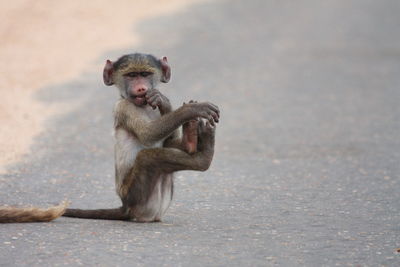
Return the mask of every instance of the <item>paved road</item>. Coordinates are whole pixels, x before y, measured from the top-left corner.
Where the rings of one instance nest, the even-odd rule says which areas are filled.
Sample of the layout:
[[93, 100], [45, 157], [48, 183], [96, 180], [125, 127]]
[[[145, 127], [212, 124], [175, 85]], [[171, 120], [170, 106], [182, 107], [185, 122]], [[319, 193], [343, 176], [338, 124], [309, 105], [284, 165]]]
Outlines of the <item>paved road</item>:
[[[375, 266], [399, 266], [400, 254], [395, 252], [400, 245], [400, 190], [399, 185], [400, 163], [400, 34], [400, 5], [398, 1], [274, 1], [214, 1], [193, 6], [184, 12], [144, 22], [138, 29], [144, 40], [142, 46], [112, 51], [99, 57], [99, 61], [116, 57], [127, 51], [138, 50], [169, 56], [173, 69], [174, 80], [162, 89], [178, 105], [188, 99], [209, 100], [218, 104], [223, 112], [218, 128], [216, 156], [211, 169], [205, 173], [183, 172], [177, 175], [175, 199], [163, 223], [146, 224], [61, 218], [51, 223], [1, 225], [0, 230], [0, 266], [55, 266], [59, 265], [118, 266], [320, 266], [346, 265]], [[111, 110], [117, 95], [116, 91], [101, 84], [101, 70], [94, 70], [73, 81], [49, 88], [44, 88], [38, 97], [45, 102], [58, 101], [76, 106], [73, 112], [49, 122], [47, 133], [37, 139], [28, 163], [15, 166], [0, 181], [0, 202], [45, 205], [69, 199], [74, 207], [94, 208], [119, 206], [119, 201], [114, 192], [111, 126]]]

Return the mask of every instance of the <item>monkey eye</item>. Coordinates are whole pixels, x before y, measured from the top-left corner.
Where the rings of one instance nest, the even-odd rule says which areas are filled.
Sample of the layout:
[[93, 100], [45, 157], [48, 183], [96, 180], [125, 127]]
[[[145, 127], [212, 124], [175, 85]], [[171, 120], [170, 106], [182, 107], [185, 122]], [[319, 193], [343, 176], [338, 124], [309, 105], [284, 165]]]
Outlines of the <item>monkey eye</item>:
[[140, 72], [140, 76], [145, 77], [149, 76], [150, 75], [154, 73], [151, 72]]
[[139, 73], [135, 72], [131, 72], [126, 74], [124, 75], [126, 76], [131, 77], [134, 78], [132, 77], [137, 77]]

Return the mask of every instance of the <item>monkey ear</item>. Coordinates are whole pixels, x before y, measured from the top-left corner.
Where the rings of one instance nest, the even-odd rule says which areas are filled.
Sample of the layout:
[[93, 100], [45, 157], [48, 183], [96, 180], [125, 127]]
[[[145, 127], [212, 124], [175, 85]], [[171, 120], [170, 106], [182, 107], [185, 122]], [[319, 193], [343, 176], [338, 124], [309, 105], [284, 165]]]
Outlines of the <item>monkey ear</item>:
[[114, 71], [113, 66], [113, 62], [112, 62], [109, 60], [107, 60], [103, 71], [103, 80], [105, 84], [105, 85], [110, 86], [114, 84], [112, 77], [113, 71]]
[[160, 81], [166, 83], [170, 80], [171, 74], [171, 69], [168, 63], [167, 58], [165, 56], [160, 59], [162, 73]]

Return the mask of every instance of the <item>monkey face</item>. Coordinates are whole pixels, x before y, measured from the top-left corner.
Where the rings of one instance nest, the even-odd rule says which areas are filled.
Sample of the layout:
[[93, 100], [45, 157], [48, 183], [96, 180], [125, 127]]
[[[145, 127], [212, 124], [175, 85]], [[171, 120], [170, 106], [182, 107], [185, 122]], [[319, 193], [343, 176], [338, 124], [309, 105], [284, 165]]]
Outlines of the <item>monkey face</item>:
[[153, 88], [160, 82], [166, 83], [170, 80], [171, 72], [166, 56], [158, 59], [151, 55], [136, 53], [123, 56], [114, 62], [107, 60], [104, 68], [103, 75], [104, 83], [109, 86], [116, 85], [119, 89], [121, 97], [128, 99], [137, 106], [143, 106], [147, 104], [146, 98], [145, 97], [148, 90]]
[[148, 104], [145, 97], [148, 90], [154, 88], [154, 73], [147, 71], [142, 71], [138, 72], [134, 71], [135, 72], [129, 72], [123, 75], [124, 83], [125, 84], [124, 88], [127, 96], [129, 100], [138, 106], [142, 106]]

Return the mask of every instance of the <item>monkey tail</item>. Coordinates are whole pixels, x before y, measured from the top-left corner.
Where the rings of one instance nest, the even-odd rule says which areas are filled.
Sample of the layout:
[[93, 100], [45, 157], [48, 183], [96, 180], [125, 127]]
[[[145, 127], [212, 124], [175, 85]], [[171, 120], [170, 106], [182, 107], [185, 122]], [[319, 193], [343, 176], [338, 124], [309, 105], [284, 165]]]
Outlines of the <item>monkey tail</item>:
[[70, 217], [80, 218], [87, 219], [94, 219], [115, 220], [129, 220], [130, 218], [129, 214], [126, 211], [122, 206], [121, 208], [109, 209], [84, 210], [80, 209], [66, 209], [65, 213], [61, 216]]
[[12, 223], [35, 222], [48, 222], [53, 220], [61, 216], [65, 212], [67, 205], [69, 204], [65, 201], [60, 204], [46, 209], [42, 209], [34, 207], [27, 208], [5, 207], [0, 207], [0, 223]]

